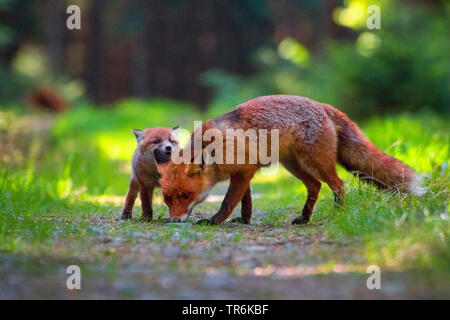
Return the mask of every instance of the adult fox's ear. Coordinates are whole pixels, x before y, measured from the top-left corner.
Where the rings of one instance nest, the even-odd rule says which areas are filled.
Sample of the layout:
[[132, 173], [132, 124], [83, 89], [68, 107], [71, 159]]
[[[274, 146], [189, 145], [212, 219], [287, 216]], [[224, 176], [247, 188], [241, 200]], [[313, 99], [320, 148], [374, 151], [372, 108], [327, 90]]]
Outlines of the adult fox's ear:
[[203, 173], [207, 168], [207, 153], [202, 150], [202, 152], [198, 154], [195, 158], [192, 159], [191, 164], [187, 167], [187, 171], [186, 172], [188, 176], [192, 176], [194, 175]]
[[200, 173], [204, 172], [204, 168], [203, 164], [198, 164], [192, 163], [188, 165], [187, 168], [186, 172], [188, 176], [193, 176], [197, 174], [202, 174]]
[[172, 128], [173, 131], [178, 130], [180, 129], [180, 125], [178, 125]]
[[136, 137], [136, 138], [138, 142], [144, 138], [145, 137], [145, 133], [141, 130], [137, 129], [132, 129], [131, 131], [133, 132]]

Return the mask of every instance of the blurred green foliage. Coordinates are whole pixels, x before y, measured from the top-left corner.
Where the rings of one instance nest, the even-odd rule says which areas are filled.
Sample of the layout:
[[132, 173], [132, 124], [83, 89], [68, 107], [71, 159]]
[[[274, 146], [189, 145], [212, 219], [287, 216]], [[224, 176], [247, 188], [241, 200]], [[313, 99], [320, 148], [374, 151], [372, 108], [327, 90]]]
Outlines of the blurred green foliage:
[[[21, 99], [33, 83], [27, 76], [13, 70], [10, 65], [13, 54], [18, 48], [19, 41], [23, 40], [22, 37], [35, 33], [37, 22], [34, 12], [34, 3], [28, 3], [25, 7], [19, 0], [2, 0], [0, 3], [0, 97], [2, 102], [14, 102]], [[16, 21], [17, 17], [11, 14], [16, 9], [20, 7], [20, 22]]]
[[[331, 40], [324, 44], [321, 54], [310, 55], [302, 45], [291, 38], [282, 41], [278, 48], [270, 47], [261, 48], [255, 55], [255, 60], [260, 71], [253, 76], [245, 78], [218, 70], [213, 70], [204, 74], [203, 82], [214, 89], [215, 95], [212, 107], [218, 114], [237, 104], [257, 96], [272, 94], [291, 94], [305, 96], [330, 104], [348, 113], [351, 117], [362, 119], [375, 114], [389, 114], [404, 111], [431, 110], [448, 114], [450, 98], [450, 64], [448, 39], [450, 3], [442, 4], [441, 9], [435, 8], [401, 4], [396, 1], [380, 1], [381, 13], [381, 29], [368, 30], [365, 24], [355, 27], [356, 40]], [[357, 7], [357, 0], [348, 2], [349, 8]]]

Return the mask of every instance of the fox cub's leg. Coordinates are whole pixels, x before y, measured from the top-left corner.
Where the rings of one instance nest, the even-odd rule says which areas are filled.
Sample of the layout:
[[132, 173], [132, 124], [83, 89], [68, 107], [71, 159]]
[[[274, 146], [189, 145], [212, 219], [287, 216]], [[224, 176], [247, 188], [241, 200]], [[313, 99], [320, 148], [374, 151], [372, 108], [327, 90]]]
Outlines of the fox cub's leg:
[[152, 218], [152, 199], [154, 187], [153, 186], [149, 187], [147, 186], [141, 185], [140, 193], [142, 210], [142, 218], [149, 220], [153, 219]]
[[241, 201], [241, 217], [237, 217], [231, 220], [231, 222], [236, 222], [245, 224], [249, 224], [252, 216], [252, 204], [251, 187], [249, 187], [245, 193]]
[[129, 189], [126, 196], [123, 210], [122, 211], [121, 218], [122, 220], [131, 219], [132, 217], [132, 211], [139, 189], [140, 186], [138, 181], [133, 177], [130, 180]]

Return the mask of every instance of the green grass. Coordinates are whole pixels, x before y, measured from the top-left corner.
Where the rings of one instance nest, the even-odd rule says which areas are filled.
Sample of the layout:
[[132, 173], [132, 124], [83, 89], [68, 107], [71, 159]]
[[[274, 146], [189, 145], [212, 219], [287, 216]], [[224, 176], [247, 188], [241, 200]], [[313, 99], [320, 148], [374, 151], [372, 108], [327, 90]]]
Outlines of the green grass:
[[[111, 247], [96, 249], [93, 244], [100, 237], [121, 237], [124, 245], [133, 244], [141, 234], [151, 235], [145, 241], [163, 246], [175, 239], [185, 239], [181, 249], [188, 247], [190, 241], [214, 241], [217, 234], [232, 230], [231, 242], [238, 244], [251, 236], [244, 227], [216, 226], [212, 227], [168, 225], [158, 222], [146, 223], [135, 220], [120, 224], [108, 220], [118, 217], [122, 200], [126, 192], [130, 171], [130, 158], [137, 142], [129, 129], [159, 126], [174, 126], [178, 124], [191, 128], [194, 119], [205, 118], [189, 106], [182, 103], [163, 100], [140, 101], [128, 100], [109, 108], [78, 107], [60, 116], [22, 114], [16, 111], [0, 111], [0, 162], [0, 250], [8, 254], [61, 259], [77, 258], [84, 263], [91, 261], [113, 261], [120, 258], [119, 248]], [[287, 236], [300, 233], [313, 234], [320, 233], [333, 240], [347, 239], [354, 248], [363, 250], [367, 261], [398, 270], [413, 268], [446, 273], [450, 270], [449, 171], [447, 167], [449, 156], [448, 120], [432, 114], [423, 113], [414, 115], [403, 115], [370, 120], [361, 127], [373, 142], [383, 150], [407, 163], [422, 174], [426, 174], [425, 183], [431, 191], [422, 198], [385, 193], [362, 183], [340, 168], [339, 175], [345, 180], [346, 204], [343, 208], [335, 208], [329, 187], [323, 186], [311, 224], [303, 227], [292, 227], [289, 222], [302, 210], [306, 195], [305, 187], [283, 169], [273, 176], [259, 175], [252, 182], [255, 211], [260, 218], [262, 228], [280, 228]], [[167, 216], [167, 209], [162, 203], [158, 190], [154, 206], [157, 219]], [[218, 208], [219, 203], [206, 203], [198, 206], [198, 212], [210, 217]], [[47, 120], [50, 126], [41, 126], [43, 120]]]

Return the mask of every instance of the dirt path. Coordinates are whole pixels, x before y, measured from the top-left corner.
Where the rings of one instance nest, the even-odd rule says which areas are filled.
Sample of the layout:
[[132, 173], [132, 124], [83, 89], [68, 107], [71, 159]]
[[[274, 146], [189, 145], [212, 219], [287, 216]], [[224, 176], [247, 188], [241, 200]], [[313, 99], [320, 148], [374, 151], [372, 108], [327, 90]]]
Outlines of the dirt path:
[[[262, 213], [257, 212], [251, 225], [227, 224], [211, 232], [199, 230], [190, 223], [174, 224], [150, 223], [144, 232], [124, 230], [112, 235], [110, 229], [119, 226], [122, 222], [112, 221], [108, 217], [91, 220], [91, 227], [95, 232], [82, 247], [62, 241], [61, 246], [73, 246], [76, 251], [73, 260], [58, 260], [51, 256], [36, 258], [23, 257], [0, 254], [0, 298], [53, 299], [103, 298], [110, 299], [124, 298], [145, 299], [388, 299], [449, 297], [448, 287], [430, 282], [426, 275], [415, 272], [382, 272], [382, 290], [369, 290], [366, 285], [368, 274], [365, 273], [367, 265], [363, 250], [351, 245], [351, 240], [331, 241], [322, 235], [320, 225], [314, 225], [301, 229], [289, 226], [274, 228], [261, 225]], [[68, 290], [66, 286], [66, 267], [71, 264], [79, 264], [82, 272], [82, 290]]]

